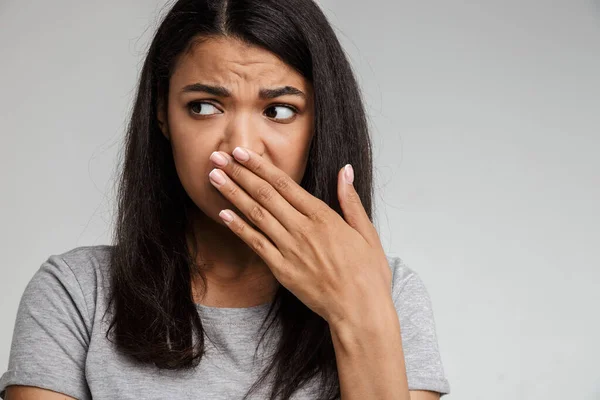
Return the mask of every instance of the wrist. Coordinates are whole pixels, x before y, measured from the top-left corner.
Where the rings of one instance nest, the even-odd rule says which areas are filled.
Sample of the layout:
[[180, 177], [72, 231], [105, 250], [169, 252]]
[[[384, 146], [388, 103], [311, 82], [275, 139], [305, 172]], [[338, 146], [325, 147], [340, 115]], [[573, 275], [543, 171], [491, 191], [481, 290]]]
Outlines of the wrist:
[[390, 298], [390, 303], [380, 304], [373, 307], [367, 312], [354, 318], [349, 318], [340, 319], [329, 325], [334, 344], [346, 350], [353, 349], [359, 349], [364, 346], [366, 350], [374, 341], [389, 338], [391, 332], [399, 331], [400, 325], [396, 310]]

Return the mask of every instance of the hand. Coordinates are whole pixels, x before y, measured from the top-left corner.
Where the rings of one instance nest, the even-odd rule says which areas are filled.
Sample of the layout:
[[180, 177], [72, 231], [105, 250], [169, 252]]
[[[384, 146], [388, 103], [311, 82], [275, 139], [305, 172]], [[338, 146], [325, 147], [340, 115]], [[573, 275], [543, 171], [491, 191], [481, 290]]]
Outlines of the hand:
[[[356, 323], [366, 323], [367, 318], [377, 318], [378, 312], [387, 312], [392, 304], [391, 293], [391, 272], [376, 230], [369, 218], [352, 183], [347, 183], [343, 167], [338, 173], [338, 195], [344, 218], [319, 199], [311, 195], [288, 175], [253, 151], [237, 147], [233, 152], [235, 159], [223, 152], [215, 152], [210, 158], [218, 168], [210, 172], [211, 183], [255, 225], [262, 233], [257, 230], [230, 210], [222, 210], [219, 215], [231, 230], [247, 244], [263, 259], [278, 281], [308, 307], [333, 325], [347, 320]], [[219, 165], [214, 157], [217, 153], [226, 159], [226, 165]], [[224, 171], [220, 185], [211, 178]], [[226, 220], [228, 215], [232, 217], [231, 221]], [[249, 156], [245, 160], [244, 152]]]

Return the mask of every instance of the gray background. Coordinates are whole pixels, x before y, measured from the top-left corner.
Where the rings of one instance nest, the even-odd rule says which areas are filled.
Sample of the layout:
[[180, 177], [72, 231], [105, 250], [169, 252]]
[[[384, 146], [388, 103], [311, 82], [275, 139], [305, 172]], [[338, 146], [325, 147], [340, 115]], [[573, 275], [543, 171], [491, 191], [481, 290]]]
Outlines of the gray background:
[[[599, 290], [600, 198], [600, 3], [574, 0], [465, 2], [452, 0], [406, 1], [321, 1], [354, 65], [364, 91], [375, 142], [377, 224], [387, 253], [400, 256], [423, 277], [432, 297], [443, 361], [456, 399], [600, 399], [600, 372], [596, 358], [600, 355]], [[0, 239], [3, 261], [0, 267], [0, 368], [6, 368], [13, 325], [19, 299], [27, 282], [49, 254], [57, 254], [77, 246], [109, 243], [113, 204], [112, 182], [115, 164], [144, 51], [165, 2], [156, 0], [68, 1], [0, 0], [0, 121], [2, 140], [0, 148]]]

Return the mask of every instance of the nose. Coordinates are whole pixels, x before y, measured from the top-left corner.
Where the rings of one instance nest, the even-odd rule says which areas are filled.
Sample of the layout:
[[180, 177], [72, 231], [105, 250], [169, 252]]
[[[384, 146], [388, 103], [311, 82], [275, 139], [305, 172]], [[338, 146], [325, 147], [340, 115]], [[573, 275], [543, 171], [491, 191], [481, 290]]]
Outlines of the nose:
[[264, 152], [264, 132], [261, 132], [260, 126], [262, 121], [254, 121], [250, 113], [240, 113], [231, 119], [225, 128], [224, 138], [221, 147], [218, 149], [231, 155], [233, 151], [237, 146], [247, 148], [262, 156]]

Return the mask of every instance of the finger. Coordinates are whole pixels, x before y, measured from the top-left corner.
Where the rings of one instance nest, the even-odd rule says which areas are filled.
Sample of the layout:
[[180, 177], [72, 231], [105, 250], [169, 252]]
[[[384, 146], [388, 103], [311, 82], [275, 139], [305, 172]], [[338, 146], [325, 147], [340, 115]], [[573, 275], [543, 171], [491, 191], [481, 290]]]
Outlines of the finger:
[[289, 241], [292, 239], [290, 234], [274, 216], [260, 204], [251, 197], [221, 170], [214, 168], [209, 175], [210, 181], [214, 187], [241, 212], [257, 227], [263, 232], [280, 248], [283, 246], [289, 245]]
[[[287, 174], [265, 159], [256, 153], [246, 148], [236, 147], [233, 152], [235, 159], [245, 167], [267, 182], [290, 204], [299, 212], [305, 216], [310, 217], [315, 213], [315, 210], [322, 210], [325, 204], [323, 201], [315, 197], [304, 189]], [[248, 159], [244, 157], [244, 151], [248, 155]]]
[[350, 226], [354, 229], [372, 246], [380, 246], [380, 240], [376, 230], [369, 218], [358, 193], [355, 189], [353, 183], [348, 181], [345, 174], [345, 167], [338, 172], [338, 196], [344, 219]]
[[[226, 162], [225, 164], [220, 164], [219, 168], [226, 172], [229, 177], [237, 184], [241, 187], [256, 201], [275, 217], [280, 223], [289, 232], [300, 223], [300, 218], [303, 215], [297, 210], [268, 182], [240, 163], [227, 153], [221, 152], [215, 152], [222, 156]], [[214, 160], [214, 152], [210, 160]]]
[[219, 215], [227, 226], [251, 248], [258, 255], [262, 258], [273, 273], [276, 279], [281, 282], [280, 278], [283, 278], [283, 274], [284, 258], [279, 249], [275, 246], [263, 235], [254, 229], [245, 221], [228, 208], [220, 212]]

